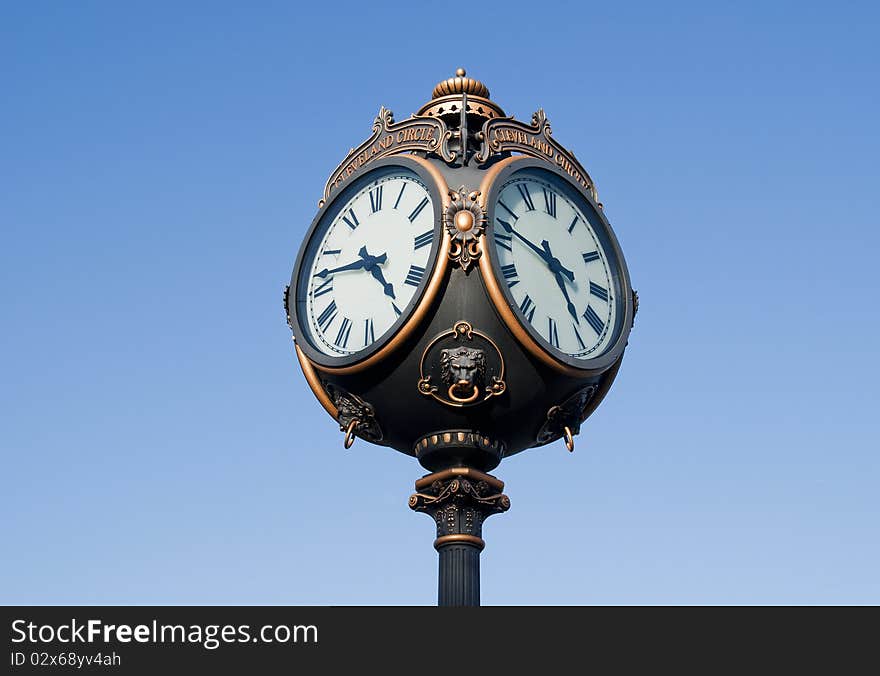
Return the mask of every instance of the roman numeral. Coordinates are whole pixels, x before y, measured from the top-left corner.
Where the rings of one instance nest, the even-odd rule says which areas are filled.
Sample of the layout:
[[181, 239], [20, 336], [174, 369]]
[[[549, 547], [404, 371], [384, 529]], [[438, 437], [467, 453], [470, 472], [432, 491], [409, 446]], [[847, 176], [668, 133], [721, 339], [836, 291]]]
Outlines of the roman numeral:
[[607, 302], [609, 297], [607, 289], [591, 281], [590, 284], [590, 293], [596, 296], [602, 300]]
[[392, 303], [392, 307], [396, 315], [399, 316], [401, 315], [401, 311], [396, 305], [393, 301]]
[[379, 185], [369, 192], [372, 214], [382, 209], [383, 186]]
[[555, 321], [552, 317], [548, 317], [549, 323], [548, 327], [549, 337], [549, 341], [554, 347], [559, 348], [559, 342], [557, 326]]
[[433, 230], [429, 230], [416, 237], [415, 236], [414, 247], [417, 250], [431, 244], [433, 240]]
[[421, 201], [411, 213], [408, 218], [412, 222], [416, 221], [415, 220], [427, 205], [429, 200], [425, 196]]
[[520, 309], [524, 316], [531, 322], [533, 319], [535, 313], [536, 307], [533, 302], [527, 294], [520, 305]]
[[533, 211], [535, 208], [530, 194], [526, 185], [521, 183], [516, 185], [525, 203], [527, 211]]
[[507, 211], [514, 220], [514, 221], [518, 219], [518, 218], [517, 214], [512, 211], [503, 201], [499, 200], [499, 206], [500, 206], [506, 211]]
[[511, 288], [519, 282], [518, 277], [518, 273], [516, 269], [515, 264], [512, 263], [508, 265], [501, 266], [502, 273], [504, 277], [507, 282], [509, 288]]
[[343, 320], [335, 341], [336, 345], [341, 348], [346, 348], [351, 330], [352, 322], [347, 318], [343, 317]]
[[404, 192], [405, 188], [406, 188], [408, 183], [404, 182], [401, 188], [394, 205], [393, 207], [395, 210], [397, 209]]
[[577, 341], [579, 345], [581, 350], [586, 349], [586, 346], [581, 337], [575, 324], [571, 324]]
[[344, 222], [353, 230], [359, 225], [359, 221], [352, 207], [352, 209], [349, 209], [349, 215], [351, 216], [351, 220], [346, 216], [342, 217]]
[[335, 300], [333, 300], [318, 317], [317, 320], [318, 324], [322, 331], [326, 331], [332, 323], [336, 316], [337, 310]]
[[545, 208], [546, 212], [554, 218], [558, 217], [557, 216], [556, 209], [556, 203], [557, 197], [555, 193], [542, 187], [545, 203]]
[[372, 318], [365, 319], [365, 323], [364, 346], [369, 345], [375, 341], [374, 327]]
[[412, 264], [404, 282], [406, 284], [417, 287], [420, 283], [425, 273], [426, 269]]
[[576, 214], [573, 219], [569, 227], [568, 228], [568, 232], [570, 235], [573, 231], [580, 217]]
[[322, 253], [322, 255], [339, 255], [341, 252], [341, 250], [335, 249], [325, 249]]
[[329, 277], [320, 284], [313, 289], [313, 298], [317, 298], [325, 294], [330, 293], [333, 289], [332, 283], [334, 278]]
[[512, 253], [512, 237], [503, 233], [495, 232], [495, 240], [497, 245], [504, 248]]
[[588, 305], [586, 310], [583, 315], [586, 320], [598, 335], [601, 335], [604, 329], [604, 323], [595, 312], [592, 307]]
[[599, 260], [600, 256], [598, 251], [586, 252], [581, 254], [585, 263], [589, 263], [596, 260]]

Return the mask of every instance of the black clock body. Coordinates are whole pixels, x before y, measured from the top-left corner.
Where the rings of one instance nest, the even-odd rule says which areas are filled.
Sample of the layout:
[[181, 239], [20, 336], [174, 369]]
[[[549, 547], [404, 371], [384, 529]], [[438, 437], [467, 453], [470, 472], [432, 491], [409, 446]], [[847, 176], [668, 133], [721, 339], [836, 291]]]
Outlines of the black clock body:
[[[490, 471], [505, 457], [563, 438], [569, 444], [608, 392], [621, 364], [637, 306], [622, 251], [595, 195], [591, 180], [570, 154], [561, 161], [541, 147], [528, 155], [526, 147], [499, 145], [497, 152], [468, 127], [495, 124], [520, 125], [550, 142], [549, 127], [543, 118], [529, 126], [498, 115], [487, 119], [476, 112], [468, 116], [424, 115], [452, 132], [447, 152], [412, 149], [390, 154], [355, 171], [347, 184], [396, 162], [419, 171], [431, 191], [435, 209], [429, 266], [412, 300], [386, 336], [361, 352], [333, 358], [315, 347], [304, 313], [303, 277], [309, 274], [306, 251], [325, 213], [331, 213], [346, 196], [344, 183], [323, 201], [298, 258], [284, 302], [297, 347], [297, 355], [313, 392], [351, 440], [355, 437], [416, 457], [425, 468], [434, 471], [462, 465]], [[528, 330], [509, 293], [493, 245], [498, 226], [494, 203], [498, 185], [513, 172], [527, 168], [548, 172], [577, 193], [613, 262], [614, 292], [618, 298], [613, 337], [600, 353], [579, 361], [555, 352]], [[382, 129], [395, 138], [393, 119], [387, 118]], [[467, 110], [479, 96], [462, 97]], [[473, 150], [462, 159], [462, 129], [465, 149]]]

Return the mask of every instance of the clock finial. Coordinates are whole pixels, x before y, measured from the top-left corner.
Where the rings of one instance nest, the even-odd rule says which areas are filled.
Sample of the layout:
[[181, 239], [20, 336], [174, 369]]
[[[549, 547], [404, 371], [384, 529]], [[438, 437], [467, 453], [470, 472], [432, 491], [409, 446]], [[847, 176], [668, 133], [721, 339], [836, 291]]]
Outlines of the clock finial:
[[490, 95], [487, 87], [481, 82], [472, 78], [466, 77], [466, 70], [463, 68], [458, 68], [455, 73], [455, 77], [449, 78], [437, 84], [432, 93], [432, 98], [435, 99], [449, 95], [460, 95], [464, 93], [475, 96], [479, 96], [488, 99]]
[[449, 117], [451, 123], [459, 116], [466, 98], [467, 115], [477, 118], [486, 119], [505, 116], [504, 112], [497, 104], [490, 100], [490, 93], [485, 84], [478, 80], [467, 76], [467, 71], [460, 67], [455, 72], [455, 76], [441, 81], [433, 88], [431, 101], [427, 103], [419, 110], [418, 114], [439, 117]]

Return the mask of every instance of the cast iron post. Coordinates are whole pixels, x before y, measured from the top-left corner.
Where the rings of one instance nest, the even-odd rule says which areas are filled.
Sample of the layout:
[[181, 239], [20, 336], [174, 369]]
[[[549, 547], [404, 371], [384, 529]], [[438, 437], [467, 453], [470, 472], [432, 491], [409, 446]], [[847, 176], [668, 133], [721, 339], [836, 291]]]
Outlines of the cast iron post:
[[438, 606], [480, 606], [480, 575], [479, 556], [485, 545], [482, 536], [482, 522], [493, 514], [504, 512], [510, 507], [510, 499], [502, 493], [505, 483], [490, 475], [470, 468], [457, 467], [430, 474], [416, 481], [416, 493], [409, 498], [409, 505], [413, 510], [426, 513], [434, 519], [437, 526], [437, 537], [434, 543], [439, 555]]

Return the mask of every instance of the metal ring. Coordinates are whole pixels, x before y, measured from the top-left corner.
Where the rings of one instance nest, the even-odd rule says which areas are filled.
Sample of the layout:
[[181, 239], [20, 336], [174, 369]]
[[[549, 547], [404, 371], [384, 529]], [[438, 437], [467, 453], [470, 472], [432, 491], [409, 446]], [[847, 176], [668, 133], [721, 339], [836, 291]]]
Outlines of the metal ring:
[[564, 438], [566, 446], [569, 452], [574, 452], [574, 441], [573, 436], [571, 430], [568, 426], [564, 426]]
[[439, 550], [440, 547], [451, 544], [467, 544], [475, 547], [481, 552], [485, 546], [485, 541], [481, 538], [476, 536], [465, 534], [449, 534], [437, 538], [434, 543], [434, 548]]
[[353, 419], [350, 423], [347, 428], [345, 437], [344, 442], [344, 448], [349, 449], [353, 445], [355, 438], [354, 431], [356, 427], [359, 423], [359, 419]]
[[458, 384], [454, 384], [449, 387], [448, 394], [449, 398], [458, 403], [464, 404], [473, 402], [479, 397], [479, 387], [475, 385], [472, 385], [473, 389], [472, 394], [465, 398], [460, 397], [453, 393], [458, 386]]

